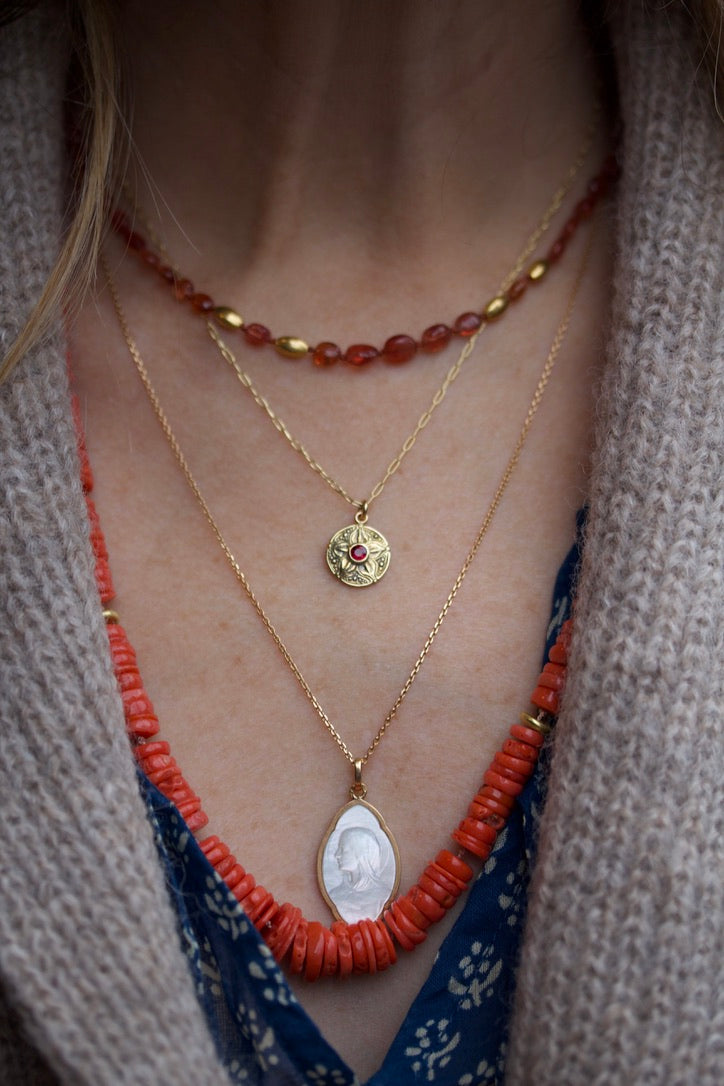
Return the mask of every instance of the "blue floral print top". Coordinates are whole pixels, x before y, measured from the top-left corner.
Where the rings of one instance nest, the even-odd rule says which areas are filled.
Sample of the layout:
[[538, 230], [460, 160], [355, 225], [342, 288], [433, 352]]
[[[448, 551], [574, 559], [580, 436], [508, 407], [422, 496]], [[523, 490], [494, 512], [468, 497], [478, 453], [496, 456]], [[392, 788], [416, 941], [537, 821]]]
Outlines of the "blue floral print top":
[[[142, 776], [141, 785], [178, 915], [181, 940], [221, 1058], [233, 1082], [247, 1086], [359, 1086], [358, 1078], [326, 1040], [295, 998], [271, 954], [229, 889], [214, 871], [175, 808]], [[545, 751], [534, 774], [524, 790], [480, 876], [471, 887], [459, 917], [443, 943], [430, 974], [417, 995], [379, 1070], [368, 1081], [368, 1086], [410, 1086], [431, 1082], [443, 1086], [495, 1086], [503, 1081], [507, 1026], [513, 996], [514, 978], [539, 815], [542, 807], [548, 758]], [[546, 654], [570, 611], [583, 523], [580, 513], [576, 542], [562, 565], [555, 583], [552, 615], [547, 634]]]

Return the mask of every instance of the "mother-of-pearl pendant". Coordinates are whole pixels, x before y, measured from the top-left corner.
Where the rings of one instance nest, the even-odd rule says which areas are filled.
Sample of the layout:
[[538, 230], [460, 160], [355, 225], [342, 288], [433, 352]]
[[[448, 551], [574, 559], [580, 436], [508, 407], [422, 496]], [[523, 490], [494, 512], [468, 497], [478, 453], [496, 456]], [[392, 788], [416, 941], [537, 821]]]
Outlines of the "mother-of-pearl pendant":
[[400, 879], [400, 859], [396, 842], [379, 810], [360, 799], [354, 799], [339, 810], [333, 819], [320, 845], [317, 861], [317, 873], [320, 891], [336, 919], [352, 923], [364, 919], [376, 920], [396, 895]]
[[390, 547], [384, 536], [366, 524], [356, 522], [338, 531], [329, 542], [326, 553], [326, 558], [329, 569], [341, 582], [353, 587], [365, 587], [379, 581], [388, 569], [390, 560]]

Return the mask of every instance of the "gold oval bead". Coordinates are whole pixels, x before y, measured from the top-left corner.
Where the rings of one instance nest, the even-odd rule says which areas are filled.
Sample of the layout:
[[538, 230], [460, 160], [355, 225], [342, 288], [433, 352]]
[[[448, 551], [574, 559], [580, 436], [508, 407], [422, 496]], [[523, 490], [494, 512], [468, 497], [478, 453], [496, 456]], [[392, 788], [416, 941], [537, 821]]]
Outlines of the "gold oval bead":
[[115, 611], [110, 609], [104, 609], [102, 613], [104, 619], [107, 624], [116, 624], [120, 622], [120, 618], [119, 614]]
[[289, 336], [283, 336], [275, 339], [274, 345], [278, 353], [284, 357], [294, 359], [303, 357], [308, 352], [309, 348], [308, 344], [300, 338]]
[[241, 329], [244, 325], [244, 321], [241, 315], [230, 307], [216, 307], [213, 311], [213, 315], [217, 322], [223, 327], [235, 330]]
[[534, 282], [536, 282], [543, 278], [549, 267], [548, 263], [544, 260], [539, 260], [530, 267], [527, 273], [528, 278]]
[[508, 305], [508, 297], [501, 295], [492, 299], [486, 306], [482, 314], [486, 320], [491, 320], [497, 318], [504, 312]]

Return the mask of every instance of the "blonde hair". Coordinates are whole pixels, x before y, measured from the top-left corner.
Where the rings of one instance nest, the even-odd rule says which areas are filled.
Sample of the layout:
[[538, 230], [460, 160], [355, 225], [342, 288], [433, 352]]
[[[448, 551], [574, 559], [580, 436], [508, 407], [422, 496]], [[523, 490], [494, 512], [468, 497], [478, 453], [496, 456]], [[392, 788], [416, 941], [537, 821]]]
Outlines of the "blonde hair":
[[[62, 306], [71, 309], [79, 304], [92, 281], [106, 223], [109, 195], [115, 192], [128, 147], [127, 130], [120, 105], [121, 80], [111, 0], [68, 0], [74, 50], [81, 72], [80, 144], [76, 173], [77, 180], [73, 217], [59, 256], [40, 298], [0, 367], [0, 380], [6, 377], [21, 358], [44, 337]], [[684, 5], [697, 28], [702, 42], [703, 60], [710, 71], [714, 108], [724, 120], [724, 66], [721, 55], [724, 20], [724, 0], [690, 0]], [[13, 14], [20, 14], [24, 5], [17, 5]]]
[[105, 228], [108, 196], [115, 188], [126, 145], [125, 134], [119, 102], [119, 66], [110, 0], [74, 0], [68, 6], [74, 56], [78, 66], [80, 99], [78, 105], [78, 159], [73, 165], [75, 185], [73, 215], [59, 255], [41, 296], [1, 365], [0, 380], [7, 376], [20, 359], [45, 336], [62, 306], [78, 306], [91, 282]]

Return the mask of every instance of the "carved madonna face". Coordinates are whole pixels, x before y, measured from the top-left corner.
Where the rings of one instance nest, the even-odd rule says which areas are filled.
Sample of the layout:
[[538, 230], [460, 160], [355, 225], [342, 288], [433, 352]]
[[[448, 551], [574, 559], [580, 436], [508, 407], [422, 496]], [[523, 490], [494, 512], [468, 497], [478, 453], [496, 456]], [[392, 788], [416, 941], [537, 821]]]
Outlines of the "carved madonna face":
[[365, 918], [377, 919], [396, 892], [399, 881], [399, 858], [396, 845], [382, 817], [374, 807], [361, 801], [353, 801], [340, 810], [330, 826], [320, 848], [318, 859], [318, 875], [321, 891], [336, 918], [352, 923]]

